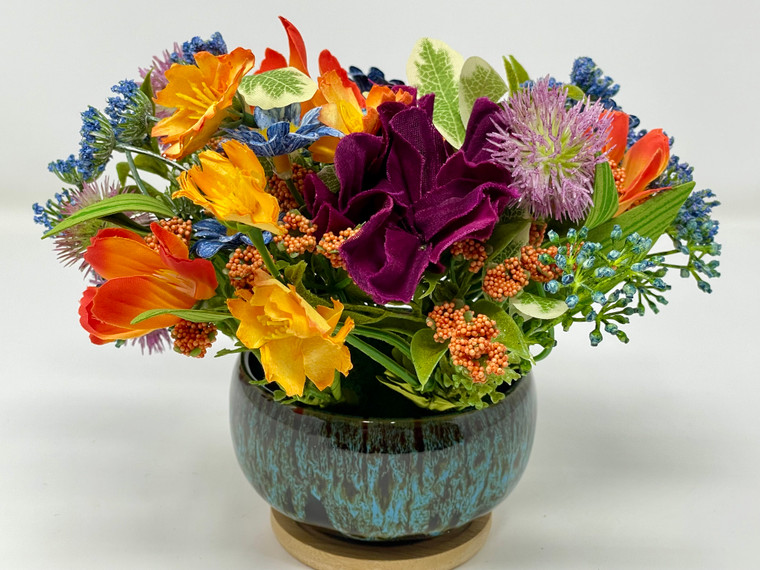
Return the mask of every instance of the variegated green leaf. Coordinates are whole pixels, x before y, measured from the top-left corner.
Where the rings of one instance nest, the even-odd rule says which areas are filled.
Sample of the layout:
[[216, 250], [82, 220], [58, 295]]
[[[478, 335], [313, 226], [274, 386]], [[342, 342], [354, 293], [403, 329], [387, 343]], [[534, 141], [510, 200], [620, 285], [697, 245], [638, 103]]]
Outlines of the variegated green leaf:
[[275, 69], [258, 74], [246, 76], [241, 80], [238, 90], [248, 105], [260, 107], [265, 110], [302, 102], [309, 100], [316, 93], [318, 86], [314, 81], [302, 72], [292, 67]]
[[569, 309], [563, 300], [553, 299], [531, 294], [524, 291], [518, 295], [510, 299], [510, 305], [522, 314], [529, 317], [547, 320], [555, 319], [565, 313]]
[[465, 128], [459, 112], [459, 79], [464, 61], [461, 55], [439, 40], [428, 38], [421, 38], [415, 45], [407, 64], [407, 76], [409, 84], [417, 88], [419, 95], [435, 93], [433, 120], [435, 126], [452, 146], [458, 149], [462, 145], [465, 134]]
[[618, 196], [611, 167], [606, 161], [597, 165], [595, 171], [593, 198], [593, 204], [585, 220], [584, 225], [590, 230], [612, 218], [618, 209]]
[[481, 97], [486, 97], [494, 102], [498, 102], [507, 91], [507, 86], [502, 78], [486, 61], [479, 57], [470, 57], [463, 64], [460, 77], [459, 100], [459, 109], [463, 124], [467, 126], [475, 101]]
[[49, 237], [83, 222], [93, 219], [105, 217], [122, 212], [148, 212], [167, 217], [172, 217], [175, 213], [160, 201], [145, 195], [128, 193], [106, 198], [87, 207], [66, 218], [42, 236], [44, 238]]

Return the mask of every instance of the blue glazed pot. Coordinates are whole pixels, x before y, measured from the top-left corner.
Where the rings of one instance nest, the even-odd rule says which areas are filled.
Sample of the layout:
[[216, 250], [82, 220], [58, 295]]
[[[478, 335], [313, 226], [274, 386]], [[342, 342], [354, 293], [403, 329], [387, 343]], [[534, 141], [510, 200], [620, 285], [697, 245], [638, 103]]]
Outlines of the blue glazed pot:
[[483, 410], [405, 418], [366, 418], [276, 402], [269, 389], [248, 382], [261, 377], [260, 366], [254, 357], [243, 354], [231, 383], [231, 432], [238, 460], [251, 485], [272, 507], [294, 520], [321, 527], [351, 538], [375, 541], [424, 538], [458, 528], [493, 510], [516, 485], [527, 464], [535, 432], [536, 400], [534, 383], [531, 374], [514, 383], [504, 400]]

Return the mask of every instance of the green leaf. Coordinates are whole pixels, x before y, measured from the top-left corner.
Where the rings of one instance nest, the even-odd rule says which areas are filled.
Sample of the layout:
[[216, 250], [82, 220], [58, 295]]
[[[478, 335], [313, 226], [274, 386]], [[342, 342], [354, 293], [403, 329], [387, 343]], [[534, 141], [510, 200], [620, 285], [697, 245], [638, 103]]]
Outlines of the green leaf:
[[433, 394], [429, 395], [423, 395], [416, 392], [407, 384], [396, 382], [379, 376], [378, 379], [382, 384], [399, 393], [413, 402], [417, 407], [439, 412], [443, 412], [450, 411], [458, 407], [456, 404]]
[[564, 314], [569, 309], [563, 300], [548, 298], [535, 295], [522, 291], [520, 294], [510, 299], [510, 305], [515, 309], [525, 316], [545, 320], [552, 320]]
[[585, 94], [582, 89], [575, 85], [570, 84], [566, 84], [562, 86], [566, 89], [568, 99], [569, 98], [578, 101], [585, 99]]
[[459, 110], [463, 124], [467, 125], [475, 102], [478, 98], [485, 97], [497, 103], [507, 91], [507, 86], [501, 77], [486, 61], [479, 57], [470, 57], [464, 62], [460, 76], [459, 99]]
[[144, 212], [154, 213], [166, 217], [174, 216], [174, 212], [158, 200], [144, 195], [131, 193], [117, 195], [100, 201], [82, 209], [66, 218], [42, 236], [44, 238], [49, 237], [85, 221], [127, 211]]
[[238, 90], [248, 105], [260, 107], [264, 110], [286, 106], [291, 104], [307, 101], [317, 92], [317, 84], [310, 78], [300, 71], [292, 67], [285, 67], [264, 72], [259, 74], [246, 76], [241, 80]]
[[509, 58], [511, 65], [514, 70], [518, 83], [522, 84], [523, 83], [530, 80], [529, 74], [527, 72], [523, 67], [514, 57], [515, 56], [510, 55]]
[[670, 226], [682, 205], [688, 197], [695, 185], [693, 181], [661, 192], [638, 206], [598, 226], [589, 232], [588, 240], [602, 243], [602, 252], [609, 251], [613, 246], [610, 236], [610, 232], [616, 224], [620, 226], [624, 236], [636, 231], [641, 236], [650, 238], [654, 244], [657, 240]]
[[519, 83], [514, 69], [509, 61], [506, 56], [502, 56], [502, 58], [508, 83], [510, 93], [516, 92], [519, 88]]
[[427, 327], [419, 330], [413, 337], [410, 344], [411, 354], [411, 358], [421, 386], [424, 388], [432, 373], [441, 358], [448, 349], [449, 342], [437, 342], [434, 338], [434, 331]]
[[144, 320], [157, 316], [168, 314], [173, 315], [190, 322], [203, 323], [210, 322], [214, 323], [233, 318], [230, 313], [204, 310], [182, 309], [151, 309], [140, 314], [131, 321], [131, 324], [136, 324]]
[[613, 174], [609, 163], [604, 162], [596, 165], [594, 183], [593, 200], [593, 204], [589, 212], [583, 225], [590, 230], [612, 218], [618, 209], [618, 195], [614, 180]]
[[506, 252], [506, 257], [511, 257], [518, 252], [520, 248], [528, 243], [530, 226], [531, 224], [530, 220], [517, 220], [498, 224], [495, 228], [487, 243], [493, 250], [486, 261], [494, 260], [504, 252]]
[[435, 96], [433, 123], [450, 144], [456, 148], [461, 147], [465, 134], [465, 128], [459, 112], [459, 79], [464, 61], [461, 55], [439, 40], [428, 38], [421, 38], [415, 45], [407, 64], [407, 75], [410, 85], [417, 87], [419, 96], [433, 92]]
[[340, 190], [340, 181], [337, 176], [334, 164], [329, 164], [322, 168], [317, 174], [318, 178], [324, 183], [333, 194], [337, 194]]
[[530, 354], [529, 347], [524, 337], [522, 330], [500, 305], [484, 299], [475, 303], [471, 308], [476, 313], [484, 314], [496, 322], [499, 333], [495, 339], [498, 342], [505, 345], [508, 349], [511, 355], [516, 355], [522, 360], [527, 360], [532, 362], [532, 355]]

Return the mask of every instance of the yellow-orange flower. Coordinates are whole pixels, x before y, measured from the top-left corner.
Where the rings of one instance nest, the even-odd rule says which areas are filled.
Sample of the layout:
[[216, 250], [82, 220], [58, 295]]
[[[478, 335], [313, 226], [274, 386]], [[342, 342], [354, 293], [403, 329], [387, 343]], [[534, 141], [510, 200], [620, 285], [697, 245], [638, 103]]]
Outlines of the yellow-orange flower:
[[333, 383], [335, 370], [347, 375], [352, 366], [349, 350], [344, 344], [346, 337], [353, 327], [353, 322], [349, 317], [335, 336], [331, 335], [339, 321], [344, 305], [333, 299], [333, 309], [321, 305], [315, 309], [300, 296], [292, 285], [286, 286], [263, 271], [256, 271], [253, 293], [245, 290], [237, 291], [242, 299], [229, 299], [226, 303], [233, 316], [241, 321], [236, 335], [247, 348], [260, 350], [261, 362], [268, 380], [276, 382], [289, 396], [302, 395], [307, 377], [322, 391]]
[[179, 178], [180, 190], [174, 193], [173, 197], [186, 197], [198, 205], [210, 211], [217, 219], [234, 222], [239, 222], [278, 234], [282, 232], [277, 224], [280, 208], [276, 198], [265, 191], [267, 180], [265, 172], [257, 157], [248, 147], [237, 141], [231, 140], [222, 145], [225, 155], [209, 150], [199, 154], [200, 166], [195, 166], [181, 174]]
[[218, 57], [206, 52], [195, 53], [196, 65], [174, 64], [165, 74], [168, 81], [167, 86], [156, 95], [155, 102], [165, 107], [177, 109], [172, 115], [158, 122], [152, 130], [152, 136], [161, 138], [161, 144], [168, 145], [163, 154], [171, 159], [179, 159], [201, 149], [214, 136], [223, 120], [227, 117], [241, 79], [253, 68], [255, 59], [251, 50], [237, 48], [230, 53]]

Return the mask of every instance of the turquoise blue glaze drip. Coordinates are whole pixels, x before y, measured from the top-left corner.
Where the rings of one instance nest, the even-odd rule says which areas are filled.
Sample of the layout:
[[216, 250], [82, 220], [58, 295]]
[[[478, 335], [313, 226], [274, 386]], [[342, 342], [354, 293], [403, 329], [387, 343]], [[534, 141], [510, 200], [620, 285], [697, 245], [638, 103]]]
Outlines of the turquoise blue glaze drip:
[[250, 377], [241, 361], [231, 385], [231, 428], [238, 461], [255, 490], [272, 506], [292, 519], [336, 531], [343, 535], [364, 540], [410, 539], [436, 535], [463, 525], [492, 510], [515, 487], [527, 464], [534, 436], [536, 412], [535, 386], [531, 375], [522, 378], [501, 403], [483, 410], [407, 419], [369, 419], [277, 403], [266, 388], [248, 384]]

